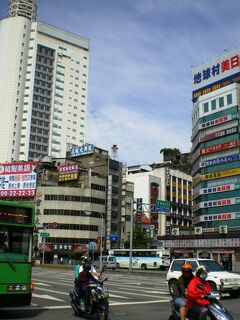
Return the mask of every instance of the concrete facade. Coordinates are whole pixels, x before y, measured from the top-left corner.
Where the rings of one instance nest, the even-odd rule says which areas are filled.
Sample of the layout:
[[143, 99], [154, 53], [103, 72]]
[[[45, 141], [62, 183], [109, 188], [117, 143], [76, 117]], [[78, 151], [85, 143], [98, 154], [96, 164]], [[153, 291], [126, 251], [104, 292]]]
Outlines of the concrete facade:
[[[54, 157], [64, 157], [69, 146], [84, 144], [85, 138], [88, 86], [89, 50], [89, 40], [45, 23], [32, 21], [32, 16], [20, 14], [18, 8], [9, 17], [0, 21], [0, 70], [1, 74], [0, 81], [0, 110], [1, 114], [0, 123], [2, 130], [2, 145], [0, 157], [0, 162], [10, 161], [41, 159], [47, 155]], [[17, 1], [18, 5], [22, 5], [21, 1]]]

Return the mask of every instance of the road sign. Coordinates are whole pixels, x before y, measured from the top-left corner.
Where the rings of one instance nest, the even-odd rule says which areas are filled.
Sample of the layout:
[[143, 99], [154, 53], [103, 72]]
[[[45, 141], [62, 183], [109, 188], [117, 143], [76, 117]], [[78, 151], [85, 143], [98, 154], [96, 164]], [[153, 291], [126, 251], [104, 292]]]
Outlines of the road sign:
[[53, 222], [52, 224], [52, 228], [55, 229], [57, 229], [58, 225], [58, 223], [57, 222]]
[[41, 232], [40, 235], [40, 237], [45, 238], [46, 238], [50, 237], [50, 233], [45, 232]]
[[202, 233], [202, 227], [194, 227], [194, 231], [195, 235], [201, 235]]
[[120, 239], [119, 234], [110, 234], [109, 236], [109, 240], [112, 241], [118, 241]]
[[228, 232], [228, 226], [226, 225], [220, 225], [219, 228], [219, 233], [223, 234], [227, 234]]
[[156, 212], [160, 213], [161, 212], [169, 212], [170, 210], [170, 202], [168, 201], [161, 200], [157, 200], [156, 207], [155, 205]]
[[90, 241], [89, 244], [89, 250], [94, 251], [96, 251], [96, 242], [94, 241]]
[[171, 234], [175, 236], [178, 235], [179, 235], [179, 228], [172, 228], [171, 230]]

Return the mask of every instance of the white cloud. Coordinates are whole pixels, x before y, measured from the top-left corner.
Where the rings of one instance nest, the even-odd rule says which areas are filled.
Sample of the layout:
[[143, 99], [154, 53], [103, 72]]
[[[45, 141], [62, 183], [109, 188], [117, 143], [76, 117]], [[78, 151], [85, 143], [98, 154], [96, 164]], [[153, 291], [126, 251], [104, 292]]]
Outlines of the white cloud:
[[140, 113], [135, 110], [130, 110], [127, 105], [108, 105], [96, 111], [90, 111], [88, 129], [88, 142], [105, 149], [109, 150], [113, 144], [117, 144], [119, 147], [119, 157], [122, 161], [126, 161], [130, 164], [139, 163], [150, 163], [159, 161], [160, 157], [159, 151], [164, 147], [178, 147], [183, 152], [188, 152], [190, 149], [190, 145], [189, 140], [190, 132], [180, 125], [177, 119], [167, 123], [158, 115], [155, 116], [147, 113]]

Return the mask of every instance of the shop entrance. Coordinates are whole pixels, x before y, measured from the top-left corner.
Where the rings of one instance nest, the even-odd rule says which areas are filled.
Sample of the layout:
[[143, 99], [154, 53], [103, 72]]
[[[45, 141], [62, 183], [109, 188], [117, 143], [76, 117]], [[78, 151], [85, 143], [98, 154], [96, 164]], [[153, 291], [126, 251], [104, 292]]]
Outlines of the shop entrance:
[[210, 259], [211, 257], [211, 253], [208, 251], [204, 251], [206, 250], [202, 251], [199, 251], [198, 254], [198, 258]]
[[228, 271], [232, 271], [232, 254], [230, 253], [221, 253], [220, 256], [220, 263], [224, 269]]

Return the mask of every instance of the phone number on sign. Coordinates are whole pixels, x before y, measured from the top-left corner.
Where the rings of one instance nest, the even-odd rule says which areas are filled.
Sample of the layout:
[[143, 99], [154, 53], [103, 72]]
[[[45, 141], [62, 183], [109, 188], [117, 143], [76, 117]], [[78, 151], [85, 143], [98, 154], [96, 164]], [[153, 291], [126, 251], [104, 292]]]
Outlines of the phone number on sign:
[[4, 198], [13, 197], [31, 197], [35, 196], [35, 189], [22, 189], [20, 190], [1, 190], [0, 193], [0, 198], [6, 197]]

